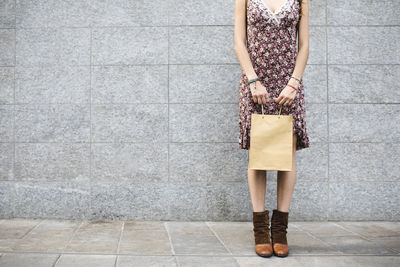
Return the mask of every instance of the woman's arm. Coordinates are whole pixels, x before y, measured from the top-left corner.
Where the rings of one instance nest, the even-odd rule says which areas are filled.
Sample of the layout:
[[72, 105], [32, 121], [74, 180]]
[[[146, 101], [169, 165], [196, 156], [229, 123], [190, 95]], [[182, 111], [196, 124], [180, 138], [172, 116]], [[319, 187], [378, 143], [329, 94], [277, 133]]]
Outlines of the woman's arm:
[[[309, 54], [309, 27], [308, 4], [308, 0], [301, 0], [301, 18], [297, 25], [298, 29], [298, 52], [295, 61], [295, 67], [293, 72], [294, 73], [290, 74], [298, 79], [301, 79], [306, 66]], [[299, 88], [300, 84], [296, 79], [290, 78], [287, 85], [285, 87], [281, 92], [278, 97], [273, 99], [277, 103], [281, 105], [290, 105], [292, 104], [297, 93], [297, 91], [289, 85]]]
[[[295, 62], [295, 67], [292, 76], [297, 77], [295, 78], [301, 79], [307, 64], [308, 59], [309, 55], [309, 29], [308, 0], [301, 0], [301, 18], [298, 24], [298, 53]], [[293, 78], [289, 80], [289, 84], [299, 87], [299, 83]]]
[[242, 69], [249, 80], [258, 77], [254, 70], [248, 51], [246, 45], [246, 16], [247, 0], [236, 0], [235, 3], [234, 29], [234, 46], [237, 57]]

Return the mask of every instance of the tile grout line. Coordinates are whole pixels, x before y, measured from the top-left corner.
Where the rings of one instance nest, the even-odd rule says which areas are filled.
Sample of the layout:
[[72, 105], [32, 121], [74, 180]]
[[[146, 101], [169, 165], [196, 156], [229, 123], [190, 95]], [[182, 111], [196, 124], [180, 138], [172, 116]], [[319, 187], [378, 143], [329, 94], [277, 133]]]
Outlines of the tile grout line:
[[[95, 28], [99, 28], [110, 29], [114, 28], [119, 29], [142, 28], [164, 28], [168, 27], [183, 28], [206, 28], [219, 27], [219, 28], [223, 27], [227, 28], [230, 27], [234, 27], [234, 24], [213, 24], [209, 25], [199, 24], [183, 24], [177, 25], [172, 25], [135, 25], [123, 26], [119, 25], [103, 26], [93, 26]], [[331, 24], [330, 27], [339, 28], [370, 28], [379, 27], [377, 28], [385, 27], [389, 27], [396, 28], [400, 27], [400, 24], [338, 24]], [[18, 27], [23, 30], [54, 29], [82, 29], [86, 28], [91, 27], [90, 25], [86, 26], [49, 26], [27, 27]], [[326, 26], [326, 24], [309, 24], [310, 27], [322, 27]], [[13, 28], [4, 27], [0, 29], [11, 29]]]
[[171, 202], [170, 198], [171, 198], [170, 194], [171, 190], [170, 179], [170, 100], [169, 96], [170, 90], [170, 66], [169, 62], [170, 54], [170, 35], [169, 28], [170, 30], [169, 23], [169, 6], [170, 2], [171, 1], [167, 0], [167, 26], [168, 24], [167, 31], [167, 125], [168, 129], [167, 134], [167, 138], [168, 142], [167, 147], [167, 178], [168, 176], [167, 185], [167, 218], [170, 219], [171, 217]]
[[64, 254], [65, 254], [65, 250], [71, 242], [75, 235], [82, 226], [84, 224], [84, 220], [82, 220], [77, 227], [76, 227], [71, 235], [70, 239], [66, 242], [65, 246], [62, 248], [61, 253]]
[[205, 221], [205, 223], [209, 229], [219, 241], [223, 246], [229, 253], [230, 255], [234, 255], [233, 254], [231, 251], [225, 244], [216, 232], [210, 227], [209, 222], [210, 221]]
[[325, 28], [325, 32], [326, 36], [325, 35], [326, 63], [326, 90], [327, 88], [326, 97], [327, 97], [326, 101], [327, 123], [327, 182], [328, 186], [327, 203], [328, 206], [327, 211], [327, 218], [330, 219], [331, 217], [331, 208], [330, 177], [330, 171], [329, 173], [330, 165], [330, 151], [329, 153], [330, 146], [329, 125], [329, 72], [328, 63], [329, 65], [328, 58], [329, 57], [328, 44], [328, 4], [326, 0], [325, 5], [325, 24], [326, 24]]
[[55, 266], [59, 263], [61, 256], [64, 254], [61, 253], [60, 252], [53, 266], [53, 267], [57, 267]]
[[125, 222], [126, 221], [122, 221], [121, 231], [120, 234], [118, 243], [117, 247], [116, 256], [114, 264], [114, 267], [118, 266], [117, 265], [118, 256], [120, 251], [120, 246], [124, 230]]
[[[141, 256], [148, 257], [162, 257], [171, 256], [175, 258], [180, 257], [241, 257], [251, 257], [258, 258], [258, 255], [248, 254], [234, 254], [230, 255], [224, 254], [178, 254], [174, 255], [156, 254], [119, 254], [119, 255], [111, 253], [87, 253], [71, 252], [63, 253], [57, 252], [19, 251], [0, 251], [3, 255], [8, 254], [29, 254], [50, 255], [54, 255], [56, 254], [61, 256], [64, 255], [77, 255], [82, 256], [86, 255], [86, 256], [90, 255], [109, 256], [123, 256], [138, 257], [136, 256], [143, 257]], [[339, 254], [315, 253], [317, 254], [309, 253], [294, 253], [290, 254], [303, 257], [313, 257], [318, 256], [325, 257], [323, 256], [332, 257], [337, 257], [358, 256], [362, 257], [367, 256], [392, 257], [396, 256], [397, 258], [399, 255], [396, 251], [396, 253], [387, 254], [361, 253], [353, 253], [355, 254], [347, 253]]]
[[[16, 130], [16, 104], [15, 106], [16, 100], [16, 80], [17, 58], [17, 44], [16, 46], [17, 40], [17, 19], [16, 10], [14, 12], [14, 55], [13, 78], [13, 120], [12, 124], [13, 130], [12, 128], [13, 134], [13, 152], [12, 175], [12, 181], [13, 179], [12, 188], [12, 197], [13, 199], [12, 204], [11, 213], [13, 217], [16, 215], [16, 202], [15, 200], [17, 193], [16, 177], [15, 176], [16, 170], [15, 166], [16, 158], [16, 139], [15, 134]], [[16, 9], [16, 0], [14, 0], [14, 8]]]
[[92, 29], [90, 26], [90, 34], [89, 47], [90, 45], [89, 58], [90, 63], [89, 70], [89, 212], [88, 216], [89, 218], [93, 215], [92, 211], [92, 109], [91, 105], [92, 101]]
[[172, 254], [173, 255], [175, 256], [176, 255], [172, 241], [172, 239], [169, 231], [168, 222], [163, 222], [164, 227], [166, 230], [170, 243], [171, 250]]
[[17, 243], [18, 244], [20, 242], [28, 235], [33, 231], [42, 223], [47, 219], [41, 219], [43, 220], [39, 220], [41, 221], [39, 222], [27, 232], [23, 235]]

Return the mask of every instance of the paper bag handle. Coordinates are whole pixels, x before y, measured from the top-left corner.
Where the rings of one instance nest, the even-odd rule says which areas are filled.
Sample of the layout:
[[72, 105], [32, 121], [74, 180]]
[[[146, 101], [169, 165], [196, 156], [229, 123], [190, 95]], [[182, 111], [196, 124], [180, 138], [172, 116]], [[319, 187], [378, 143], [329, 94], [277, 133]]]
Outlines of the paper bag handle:
[[[265, 105], [261, 104], [262, 109], [262, 113], [264, 116], [264, 111], [263, 106]], [[282, 105], [280, 105], [279, 114], [278, 115], [282, 114], [281, 113]]]

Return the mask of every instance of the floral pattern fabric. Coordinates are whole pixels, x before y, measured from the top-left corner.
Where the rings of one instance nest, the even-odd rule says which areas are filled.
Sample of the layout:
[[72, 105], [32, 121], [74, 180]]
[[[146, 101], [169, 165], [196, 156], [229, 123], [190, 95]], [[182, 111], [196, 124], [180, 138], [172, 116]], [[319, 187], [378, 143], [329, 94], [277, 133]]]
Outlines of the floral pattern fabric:
[[[248, 0], [247, 11], [247, 47], [253, 67], [260, 81], [266, 88], [271, 98], [276, 98], [287, 84], [294, 70], [297, 53], [296, 45], [297, 31], [297, 25], [300, 19], [300, 5], [298, 0], [288, 0], [279, 8], [274, 13], [269, 9], [262, 0]], [[253, 101], [248, 83], [248, 79], [243, 70], [240, 77], [239, 86], [239, 148], [244, 149], [250, 149], [251, 114], [256, 113], [261, 114], [261, 105]], [[304, 96], [304, 88], [302, 80], [301, 81], [294, 100], [291, 105], [287, 106], [282, 105], [281, 114], [286, 115], [292, 114], [293, 118], [293, 133], [297, 135], [296, 151], [310, 146], [306, 124], [306, 114]], [[264, 114], [279, 114], [279, 104], [272, 101], [264, 105]]]

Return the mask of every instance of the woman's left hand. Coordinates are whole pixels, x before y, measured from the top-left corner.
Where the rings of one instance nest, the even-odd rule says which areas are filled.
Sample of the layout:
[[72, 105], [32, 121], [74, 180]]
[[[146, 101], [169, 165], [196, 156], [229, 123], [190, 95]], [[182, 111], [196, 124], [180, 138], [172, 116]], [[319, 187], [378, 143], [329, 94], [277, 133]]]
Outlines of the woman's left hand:
[[[283, 103], [284, 106], [291, 105], [293, 102], [297, 92], [298, 91], [289, 86], [286, 86], [281, 92], [278, 97], [279, 98], [273, 98], [274, 101], [280, 105], [282, 105]], [[298, 87], [296, 86], [295, 86], [296, 88]]]

